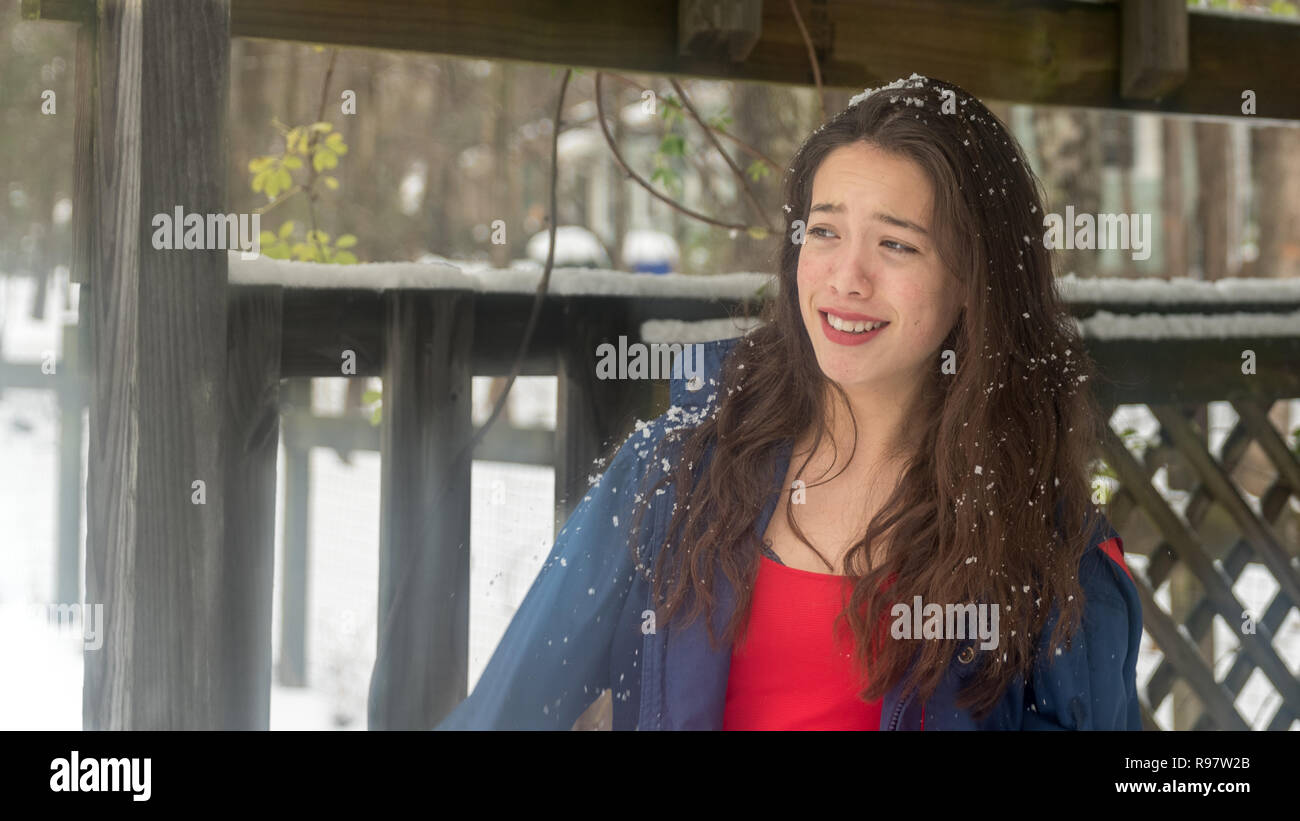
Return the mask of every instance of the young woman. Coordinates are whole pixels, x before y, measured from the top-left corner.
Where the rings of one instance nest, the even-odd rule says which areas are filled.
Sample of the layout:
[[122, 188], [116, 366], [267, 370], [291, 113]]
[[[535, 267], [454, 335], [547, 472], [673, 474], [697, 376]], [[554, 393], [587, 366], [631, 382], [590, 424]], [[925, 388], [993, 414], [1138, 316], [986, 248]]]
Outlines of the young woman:
[[785, 184], [787, 233], [780, 246], [778, 289], [764, 307], [764, 323], [742, 339], [708, 345], [705, 387], [673, 385], [673, 408], [623, 442], [604, 476], [576, 509], [473, 693], [439, 728], [567, 728], [604, 689], [612, 690], [615, 729], [1141, 729], [1135, 674], [1142, 613], [1117, 535], [1091, 503], [1089, 463], [1105, 423], [1088, 391], [1095, 372], [1055, 287], [1051, 256], [1041, 240], [1044, 211], [1037, 183], [1012, 135], [986, 107], [953, 84], [916, 76], [864, 95], [810, 136], [791, 162]]

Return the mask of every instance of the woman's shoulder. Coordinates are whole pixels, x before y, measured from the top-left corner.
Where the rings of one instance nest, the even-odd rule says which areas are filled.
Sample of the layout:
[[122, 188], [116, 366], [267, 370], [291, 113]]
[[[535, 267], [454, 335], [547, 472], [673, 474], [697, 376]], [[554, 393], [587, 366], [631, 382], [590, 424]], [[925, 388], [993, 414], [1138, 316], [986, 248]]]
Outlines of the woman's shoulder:
[[1100, 597], [1116, 605], [1124, 606], [1131, 602], [1136, 602], [1139, 598], [1135, 579], [1125, 559], [1123, 539], [1101, 512], [1097, 510], [1089, 521], [1089, 547], [1081, 559], [1079, 581], [1087, 597]]

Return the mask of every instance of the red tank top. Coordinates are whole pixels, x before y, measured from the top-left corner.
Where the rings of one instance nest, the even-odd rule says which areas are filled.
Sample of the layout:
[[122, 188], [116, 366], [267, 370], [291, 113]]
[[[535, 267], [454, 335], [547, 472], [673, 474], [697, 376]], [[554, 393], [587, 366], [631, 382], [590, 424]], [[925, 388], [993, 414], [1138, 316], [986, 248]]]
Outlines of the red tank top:
[[812, 572], [789, 567], [762, 555], [752, 600], [749, 622], [745, 636], [733, 645], [723, 721], [723, 730], [879, 730], [882, 701], [863, 702], [858, 695], [867, 681], [855, 678], [852, 637], [845, 626], [833, 624], [848, 600], [853, 584], [848, 576]]

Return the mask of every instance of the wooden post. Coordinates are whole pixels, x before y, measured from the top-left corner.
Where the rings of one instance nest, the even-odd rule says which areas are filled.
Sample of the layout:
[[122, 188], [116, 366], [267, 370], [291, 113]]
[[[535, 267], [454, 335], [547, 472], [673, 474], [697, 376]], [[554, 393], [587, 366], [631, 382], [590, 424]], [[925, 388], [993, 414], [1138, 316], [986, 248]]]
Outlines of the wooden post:
[[302, 687], [307, 686], [307, 609], [309, 574], [310, 452], [310, 445], [304, 443], [300, 426], [294, 419], [300, 412], [311, 414], [311, 383], [309, 378], [291, 379], [285, 384], [283, 410], [287, 417], [284, 423], [285, 461], [285, 507], [283, 523], [283, 569], [281, 595], [281, 637], [277, 679], [283, 686]]
[[55, 599], [58, 604], [81, 603], [80, 531], [82, 503], [81, 459], [82, 443], [82, 411], [85, 406], [85, 392], [77, 342], [80, 335], [78, 325], [65, 325], [63, 329], [63, 357], [55, 381], [59, 410], [57, 499], [58, 497], [56, 579]]
[[220, 555], [219, 596], [224, 610], [219, 692], [223, 709], [219, 725], [226, 729], [269, 729], [272, 651], [276, 476], [280, 423], [279, 404], [282, 289], [276, 285], [231, 290], [227, 341], [228, 358], [226, 395], [225, 502], [224, 549]]
[[[229, 0], [178, 3], [106, 0], [98, 5], [94, 162], [95, 267], [89, 289], [93, 374], [88, 477], [87, 604], [102, 605], [103, 646], [85, 651], [84, 729], [220, 729], [227, 715], [219, 689], [234, 680], [224, 669], [223, 630], [239, 634], [241, 621], [250, 617], [223, 593], [246, 582], [236, 567], [223, 566], [225, 498], [225, 411], [227, 324], [227, 251], [153, 249], [151, 218], [180, 206], [188, 213], [224, 213], [227, 170], [225, 124], [228, 88]], [[244, 712], [243, 727], [255, 720], [254, 703], [231, 695]]]
[[[590, 487], [586, 477], [603, 472], [607, 465], [597, 465], [594, 461], [607, 453], [614, 441], [622, 439], [630, 430], [634, 417], [649, 418], [654, 404], [654, 381], [646, 379], [598, 379], [595, 370], [597, 347], [606, 341], [618, 349], [618, 333], [630, 325], [625, 316], [613, 315], [594, 319], [578, 304], [570, 302], [565, 304], [565, 326], [573, 330], [565, 336], [557, 355], [557, 424], [555, 442], [555, 528], [556, 535]], [[639, 334], [630, 334], [627, 345], [639, 342]]]
[[377, 654], [369, 692], [369, 729], [430, 729], [467, 695], [468, 669], [469, 562], [471, 460], [455, 460], [472, 436], [471, 347], [473, 336], [473, 293], [467, 292], [400, 291], [385, 294], [379, 602]]

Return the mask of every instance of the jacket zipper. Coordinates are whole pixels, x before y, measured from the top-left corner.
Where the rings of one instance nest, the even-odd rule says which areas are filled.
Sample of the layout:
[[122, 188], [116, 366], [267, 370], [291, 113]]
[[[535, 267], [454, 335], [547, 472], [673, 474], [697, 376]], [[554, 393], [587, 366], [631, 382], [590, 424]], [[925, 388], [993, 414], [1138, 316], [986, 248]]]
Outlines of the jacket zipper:
[[914, 698], [914, 691], [908, 694], [906, 699], [902, 700], [898, 703], [887, 727], [891, 731], [897, 729], [897, 725], [903, 710]]

